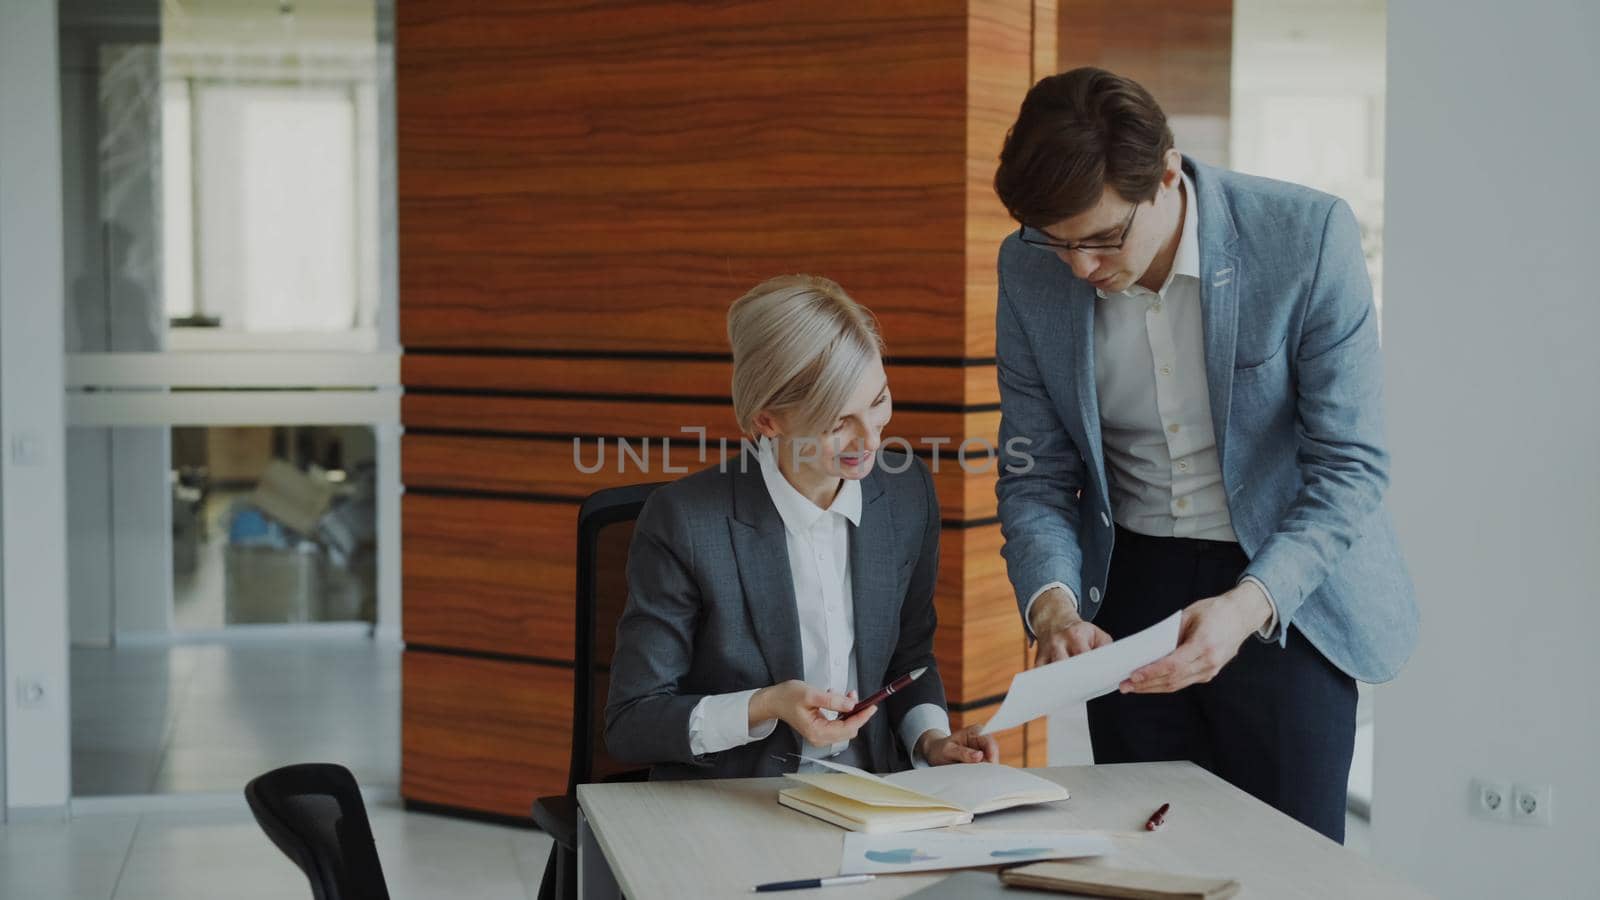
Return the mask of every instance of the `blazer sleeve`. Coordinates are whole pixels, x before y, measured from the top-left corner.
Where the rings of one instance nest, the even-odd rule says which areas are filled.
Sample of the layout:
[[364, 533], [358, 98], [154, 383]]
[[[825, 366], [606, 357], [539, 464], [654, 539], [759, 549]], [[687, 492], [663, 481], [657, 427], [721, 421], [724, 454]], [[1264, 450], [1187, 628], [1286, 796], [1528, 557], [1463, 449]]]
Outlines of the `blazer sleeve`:
[[[997, 308], [997, 369], [1002, 415], [999, 434], [1001, 442], [1000, 469], [996, 489], [1003, 540], [1002, 552], [1028, 635], [1032, 633], [1026, 621], [1027, 606], [1035, 594], [1046, 585], [1059, 583], [1081, 598], [1083, 552], [1079, 540], [1080, 495], [1085, 475], [1083, 456], [1060, 419], [1042, 381], [1039, 366], [1006, 290], [1005, 271], [1000, 272]], [[1095, 608], [1086, 608], [1083, 614], [1092, 618]]]
[[695, 757], [690, 747], [689, 716], [703, 696], [679, 692], [692, 664], [702, 596], [693, 572], [693, 545], [681, 516], [677, 515], [665, 487], [648, 500], [636, 524], [627, 562], [628, 599], [618, 624], [605, 717], [605, 742], [610, 755], [628, 764], [703, 764], [708, 759]]
[[1379, 507], [1388, 482], [1388, 455], [1384, 448], [1382, 418], [1382, 370], [1374, 306], [1356, 219], [1343, 200], [1332, 203], [1325, 221], [1317, 266], [1305, 310], [1295, 361], [1296, 402], [1300, 427], [1298, 455], [1302, 486], [1266, 541], [1259, 547], [1244, 572], [1265, 585], [1278, 612], [1278, 642], [1287, 643], [1287, 627], [1306, 598], [1323, 583], [1335, 563], [1359, 535], [1362, 525]]

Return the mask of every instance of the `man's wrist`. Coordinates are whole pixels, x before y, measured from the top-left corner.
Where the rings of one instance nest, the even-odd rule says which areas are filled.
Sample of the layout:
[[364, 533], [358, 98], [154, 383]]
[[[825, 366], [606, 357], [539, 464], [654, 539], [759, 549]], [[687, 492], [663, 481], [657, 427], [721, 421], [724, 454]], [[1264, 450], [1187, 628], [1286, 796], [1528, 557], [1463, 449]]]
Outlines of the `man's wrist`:
[[1250, 627], [1251, 632], [1260, 631], [1272, 619], [1273, 606], [1259, 586], [1255, 582], [1246, 580], [1240, 583], [1228, 592], [1227, 596]]
[[1058, 588], [1053, 588], [1038, 597], [1031, 612], [1030, 625], [1035, 636], [1042, 636], [1052, 631], [1072, 625], [1083, 620], [1066, 592]]

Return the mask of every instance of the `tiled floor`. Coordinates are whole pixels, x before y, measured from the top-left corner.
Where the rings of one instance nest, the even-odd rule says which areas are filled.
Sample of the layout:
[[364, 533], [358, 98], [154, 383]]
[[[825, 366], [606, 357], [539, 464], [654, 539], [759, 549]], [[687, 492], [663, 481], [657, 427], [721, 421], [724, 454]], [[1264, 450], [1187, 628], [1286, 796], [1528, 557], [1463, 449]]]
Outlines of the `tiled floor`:
[[[9, 900], [186, 900], [204, 898], [305, 898], [311, 895], [305, 878], [259, 829], [240, 800], [236, 808], [209, 812], [83, 816], [66, 823], [0, 825], [0, 896]], [[476, 900], [530, 900], [536, 896], [549, 848], [549, 839], [540, 832], [403, 811], [394, 804], [368, 804], [375, 840], [392, 898], [472, 897]]]
[[[195, 806], [206, 811], [81, 815], [65, 823], [0, 825], [0, 899], [17, 900], [68, 898], [308, 898], [307, 881], [256, 826], [239, 793], [250, 777], [280, 765], [306, 761], [338, 761], [351, 769], [364, 787], [392, 794], [399, 783], [400, 648], [365, 638], [313, 638], [72, 650], [74, 797], [89, 798], [128, 794], [207, 793]], [[537, 893], [550, 839], [535, 831], [403, 811], [394, 801], [369, 802], [369, 814], [393, 897], [533, 898]], [[124, 802], [90, 799], [82, 808], [119, 808]]]
[[288, 763], [312, 761], [339, 762], [350, 768], [365, 787], [393, 787], [398, 784], [399, 752], [400, 648], [366, 638], [316, 638], [266, 642], [191, 644], [155, 647], [121, 646], [114, 649], [72, 648], [73, 796], [239, 790], [253, 775]]

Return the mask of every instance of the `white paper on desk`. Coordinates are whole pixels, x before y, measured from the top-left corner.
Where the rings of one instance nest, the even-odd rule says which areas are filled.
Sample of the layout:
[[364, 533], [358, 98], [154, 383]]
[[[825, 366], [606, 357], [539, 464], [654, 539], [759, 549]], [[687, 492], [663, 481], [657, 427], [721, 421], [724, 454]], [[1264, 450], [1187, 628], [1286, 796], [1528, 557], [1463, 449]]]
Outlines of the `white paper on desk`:
[[1157, 624], [1135, 634], [1071, 658], [1019, 673], [1014, 678], [1001, 707], [984, 728], [984, 735], [1012, 728], [1053, 712], [1112, 692], [1136, 670], [1172, 652], [1177, 647], [1181, 610]]
[[1114, 844], [1108, 835], [1082, 833], [985, 831], [979, 834], [939, 830], [886, 834], [849, 832], [845, 834], [840, 874], [875, 874], [993, 866], [1032, 861], [1109, 855], [1114, 852]]

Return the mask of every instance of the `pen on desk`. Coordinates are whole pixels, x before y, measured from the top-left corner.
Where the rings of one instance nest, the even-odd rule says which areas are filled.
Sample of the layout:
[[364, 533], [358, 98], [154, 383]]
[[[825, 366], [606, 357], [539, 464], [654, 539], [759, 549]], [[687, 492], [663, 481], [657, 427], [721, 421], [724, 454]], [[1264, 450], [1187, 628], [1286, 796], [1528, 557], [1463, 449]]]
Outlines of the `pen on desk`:
[[844, 714], [842, 718], [848, 718], [884, 700], [890, 696], [908, 686], [927, 671], [927, 667], [922, 667], [914, 670], [896, 679], [881, 689], [860, 702], [848, 712]]
[[847, 875], [765, 883], [754, 887], [753, 892], [768, 892], [817, 888], [865, 883], [874, 880], [875, 876], [871, 874], [862, 875]]
[[1170, 803], [1163, 803], [1161, 807], [1154, 812], [1147, 821], [1145, 827], [1146, 831], [1155, 831], [1163, 825], [1166, 815], [1170, 808]]

